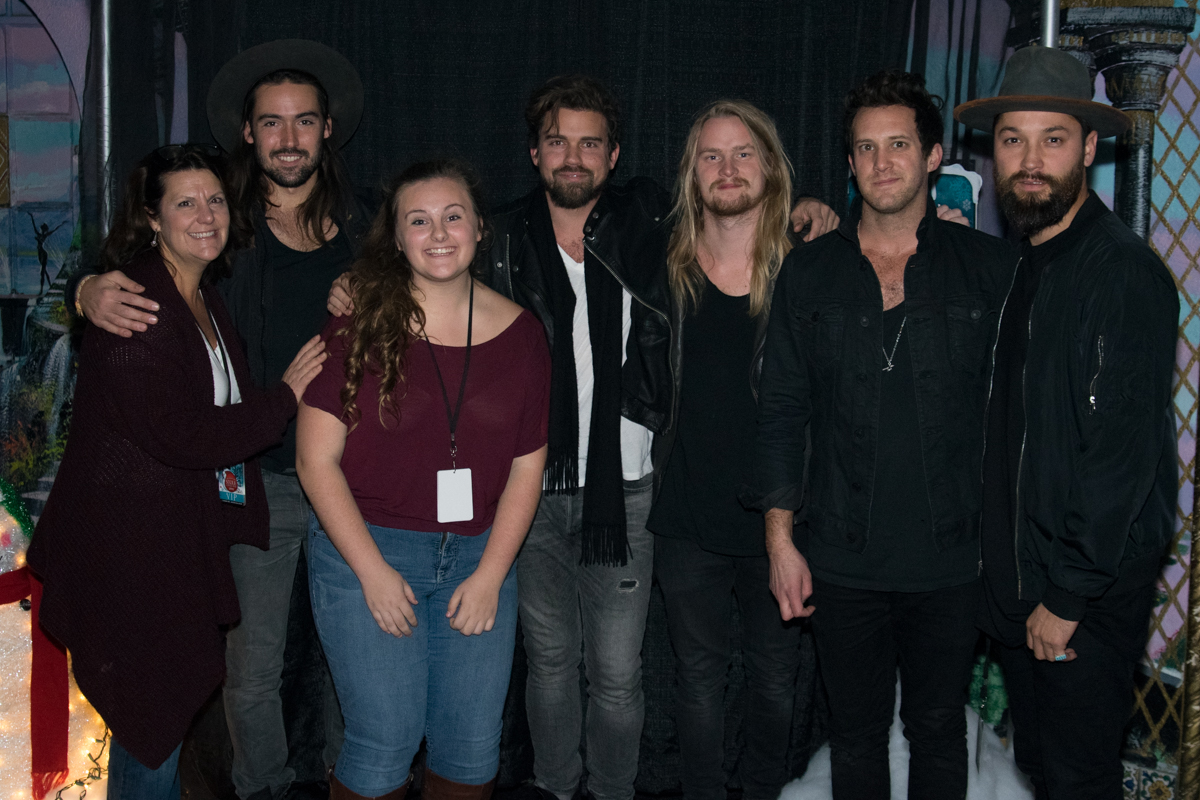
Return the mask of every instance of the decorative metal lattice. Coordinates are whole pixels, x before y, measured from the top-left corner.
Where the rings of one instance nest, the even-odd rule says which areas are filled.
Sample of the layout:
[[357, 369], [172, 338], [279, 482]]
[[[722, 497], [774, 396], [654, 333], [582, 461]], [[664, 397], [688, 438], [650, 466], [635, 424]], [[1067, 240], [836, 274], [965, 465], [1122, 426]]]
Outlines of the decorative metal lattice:
[[[1192, 523], [1198, 377], [1198, 350], [1200, 346], [1200, 233], [1200, 163], [1200, 131], [1195, 120], [1200, 101], [1200, 40], [1190, 36], [1177, 67], [1168, 78], [1166, 95], [1155, 123], [1155, 159], [1150, 222], [1150, 243], [1174, 274], [1180, 293], [1181, 307], [1174, 407], [1177, 426], [1180, 482], [1176, 535], [1170, 547], [1168, 563], [1159, 582], [1157, 602], [1150, 623], [1147, 678], [1138, 682], [1135, 699], [1133, 748], [1144, 759], [1172, 763], [1178, 758], [1183, 724], [1183, 693], [1179, 688], [1184, 673]], [[1187, 0], [1189, 7], [1196, 11], [1198, 0]]]

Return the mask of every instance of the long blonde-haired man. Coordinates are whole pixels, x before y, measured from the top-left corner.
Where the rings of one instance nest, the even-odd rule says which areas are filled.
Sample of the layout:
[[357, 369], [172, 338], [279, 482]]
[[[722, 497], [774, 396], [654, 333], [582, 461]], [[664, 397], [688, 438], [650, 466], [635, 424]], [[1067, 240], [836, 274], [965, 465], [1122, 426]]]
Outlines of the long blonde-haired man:
[[753, 454], [756, 376], [761, 363], [771, 291], [784, 256], [791, 250], [788, 215], [791, 204], [791, 167], [771, 118], [748, 102], [723, 99], [701, 112], [688, 135], [676, 185], [668, 265], [678, 343], [674, 358], [678, 385], [673, 429], [656, 441], [656, 466], [665, 467], [647, 527], [655, 533], [655, 571], [664, 594], [678, 677], [677, 721], [684, 795], [687, 800], [724, 800], [724, 692], [730, 659], [731, 593], [737, 594], [749, 699], [744, 722], [746, 750], [740, 764], [745, 799], [776, 798], [788, 778], [786, 764], [799, 653], [800, 624], [783, 622], [770, 591], [762, 514], [740, 506], [735, 495]]

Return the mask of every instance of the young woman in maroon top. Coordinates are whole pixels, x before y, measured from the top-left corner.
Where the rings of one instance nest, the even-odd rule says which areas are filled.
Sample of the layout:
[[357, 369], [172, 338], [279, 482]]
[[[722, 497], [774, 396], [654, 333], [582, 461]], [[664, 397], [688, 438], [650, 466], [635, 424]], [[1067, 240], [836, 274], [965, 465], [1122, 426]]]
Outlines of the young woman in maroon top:
[[498, 769], [501, 716], [509, 678], [516, 623], [515, 559], [539, 501], [546, 450], [550, 360], [542, 327], [531, 314], [473, 279], [471, 267], [485, 252], [476, 178], [464, 163], [440, 160], [411, 166], [395, 182], [351, 276], [356, 304], [351, 317], [335, 319], [325, 331], [331, 358], [322, 377], [308, 388], [298, 416], [296, 469], [314, 510], [308, 552], [314, 614], [346, 721], [345, 742], [331, 781], [332, 798], [404, 797], [411, 763], [422, 738], [428, 739], [428, 757], [423, 794], [428, 800], [488, 798]]

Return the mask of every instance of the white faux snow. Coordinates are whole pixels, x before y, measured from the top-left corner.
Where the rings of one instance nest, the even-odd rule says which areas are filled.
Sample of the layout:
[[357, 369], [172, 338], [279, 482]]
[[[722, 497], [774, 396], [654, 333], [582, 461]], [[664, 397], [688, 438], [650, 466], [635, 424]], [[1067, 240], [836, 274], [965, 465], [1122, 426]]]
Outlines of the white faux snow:
[[[7, 800], [31, 800], [31, 776], [29, 675], [32, 658], [30, 636], [31, 614], [21, 609], [18, 603], [0, 605], [0, 798]], [[68, 741], [70, 781], [84, 777], [91, 764], [87, 757], [88, 752], [99, 753], [99, 745], [93, 740], [103, 737], [104, 725], [99, 716], [83, 697], [71, 675], [69, 682], [70, 711]], [[106, 780], [102, 779], [86, 787], [87, 800], [106, 800]], [[84, 787], [72, 786], [62, 792], [62, 800], [77, 800], [84, 791]], [[107, 753], [99, 760], [102, 766], [107, 767]], [[53, 798], [56, 793], [52, 792], [46, 797]]]
[[[1007, 748], [990, 726], [984, 724], [980, 741], [982, 751], [978, 770], [976, 766], [976, 744], [980, 718], [973, 709], [965, 709], [968, 734], [969, 771], [967, 800], [1032, 800], [1034, 796], [1032, 788], [1015, 764], [1011, 744]], [[832, 800], [830, 753], [829, 745], [825, 745], [812, 757], [805, 775], [784, 787], [780, 800]], [[897, 703], [891, 733], [889, 756], [891, 771], [891, 796], [893, 800], [907, 800], [909, 746], [902, 733], [902, 724], [899, 718], [899, 686], [897, 686]]]

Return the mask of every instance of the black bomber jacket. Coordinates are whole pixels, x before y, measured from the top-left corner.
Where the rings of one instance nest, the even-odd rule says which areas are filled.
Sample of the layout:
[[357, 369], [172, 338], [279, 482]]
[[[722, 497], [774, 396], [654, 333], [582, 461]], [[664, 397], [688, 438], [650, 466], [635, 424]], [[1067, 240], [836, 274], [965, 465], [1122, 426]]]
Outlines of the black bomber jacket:
[[[880, 377], [883, 365], [882, 294], [874, 269], [861, 251], [857, 235], [861, 198], [838, 229], [792, 251], [783, 263], [773, 298], [762, 369], [754, 475], [742, 501], [761, 509], [801, 509], [810, 534], [834, 546], [861, 553], [867, 546], [876, 476], [875, 456], [880, 438], [889, 434], [879, 428]], [[936, 547], [940, 550], [978, 539], [982, 493], [982, 460], [991, 358], [1002, 306], [1012, 283], [1018, 257], [1011, 244], [955, 223], [938, 220], [932, 201], [918, 229], [918, 246], [905, 271], [905, 301], [922, 450], [913, 454], [913, 469], [924, 469]], [[807, 491], [804, 486], [807, 425], [811, 440]]]
[[[669, 228], [670, 197], [654, 181], [638, 177], [623, 186], [607, 184], [584, 226], [584, 246], [632, 296], [630, 337], [622, 370], [622, 415], [659, 435], [670, 426], [677, 386], [672, 375], [671, 349], [674, 343], [665, 260]], [[530, 205], [544, 189], [539, 185], [525, 196], [493, 213], [492, 222], [495, 233], [487, 262], [486, 281], [493, 288], [534, 313], [542, 323], [552, 350], [556, 332], [550, 310], [545, 270], [552, 265], [539, 264], [533, 236], [555, 237], [553, 230], [537, 231], [531, 222]]]
[[1015, 542], [1019, 596], [1065, 619], [1082, 620], [1088, 599], [1153, 581], [1159, 572], [1164, 548], [1174, 535], [1178, 485], [1175, 421], [1172, 398], [1179, 305], [1175, 281], [1159, 257], [1092, 193], [1067, 229], [1041, 247], [1048, 251], [1030, 313], [1024, 380], [1025, 437], [1018, 468]]

